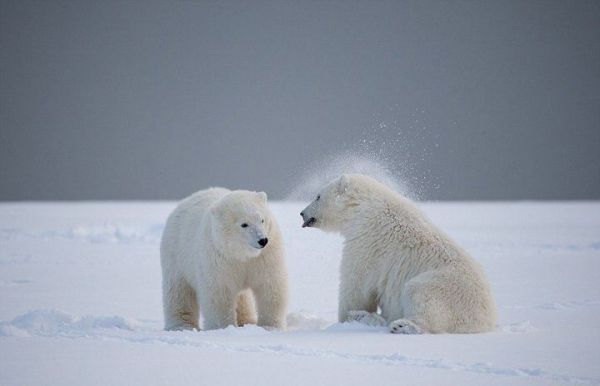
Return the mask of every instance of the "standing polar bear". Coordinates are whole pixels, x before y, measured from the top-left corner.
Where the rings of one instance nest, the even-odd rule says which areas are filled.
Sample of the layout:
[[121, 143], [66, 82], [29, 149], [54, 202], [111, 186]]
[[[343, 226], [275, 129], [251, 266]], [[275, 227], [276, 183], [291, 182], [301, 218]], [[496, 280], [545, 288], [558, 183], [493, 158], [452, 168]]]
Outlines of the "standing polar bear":
[[[287, 274], [283, 258], [282, 238], [277, 223], [268, 208], [266, 194], [246, 191], [232, 191], [221, 188], [213, 188], [198, 192], [183, 200], [168, 218], [161, 242], [161, 262], [163, 277], [163, 299], [165, 330], [198, 329], [199, 312], [203, 315], [203, 329], [215, 329], [233, 325], [253, 323], [269, 328], [283, 329], [285, 325], [285, 314], [287, 303]], [[256, 320], [255, 306], [259, 316]]]
[[[310, 205], [301, 212], [304, 222], [303, 227], [312, 226], [326, 231], [339, 232], [345, 239], [341, 268], [341, 278], [339, 298], [339, 322], [355, 320], [372, 325], [388, 325], [392, 333], [469, 333], [490, 331], [495, 327], [496, 309], [489, 285], [480, 266], [463, 250], [432, 224], [410, 201], [372, 178], [362, 175], [343, 175], [325, 186]], [[377, 314], [378, 306], [381, 310], [381, 315]]]

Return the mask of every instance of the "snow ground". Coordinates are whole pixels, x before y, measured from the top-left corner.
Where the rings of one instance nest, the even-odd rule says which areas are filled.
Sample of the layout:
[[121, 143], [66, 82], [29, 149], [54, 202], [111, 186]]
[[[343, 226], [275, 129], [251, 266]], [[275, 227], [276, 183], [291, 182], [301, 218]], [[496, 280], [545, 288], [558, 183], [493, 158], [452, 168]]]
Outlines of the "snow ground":
[[131, 385], [246, 384], [251, 385], [396, 384], [531, 385], [600, 384], [600, 202], [552, 203], [519, 202], [493, 203], [421, 203], [426, 213], [482, 263], [490, 279], [499, 307], [499, 325], [493, 333], [470, 335], [432, 335], [410, 336], [386, 334], [385, 329], [335, 323], [341, 238], [312, 229], [300, 229], [302, 203], [276, 202], [271, 204], [285, 235], [291, 292], [287, 332], [268, 332], [255, 326], [204, 332], [166, 332], [162, 329], [161, 282], [158, 246], [164, 221], [175, 202], [102, 202], [96, 203], [0, 203], [0, 385]]

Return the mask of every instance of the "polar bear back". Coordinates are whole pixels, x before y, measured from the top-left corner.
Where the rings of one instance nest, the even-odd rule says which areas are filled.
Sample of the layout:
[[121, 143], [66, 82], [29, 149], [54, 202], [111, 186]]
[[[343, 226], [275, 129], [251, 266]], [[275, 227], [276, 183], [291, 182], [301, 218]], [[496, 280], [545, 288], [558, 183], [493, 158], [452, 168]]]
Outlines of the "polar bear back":
[[[205, 250], [206, 246], [198, 244], [205, 239], [197, 237], [198, 232], [206, 231], [205, 227], [206, 216], [209, 211], [211, 206], [232, 191], [222, 188], [213, 188], [205, 190], [199, 191], [182, 200], [168, 218], [165, 227], [162, 238], [161, 247], [161, 258], [163, 263], [163, 267], [167, 267], [187, 277], [189, 273], [194, 271], [192, 264], [195, 264], [197, 259], [193, 255], [195, 251]], [[170, 260], [170, 264], [165, 264], [165, 260]], [[193, 278], [188, 278], [191, 282]]]

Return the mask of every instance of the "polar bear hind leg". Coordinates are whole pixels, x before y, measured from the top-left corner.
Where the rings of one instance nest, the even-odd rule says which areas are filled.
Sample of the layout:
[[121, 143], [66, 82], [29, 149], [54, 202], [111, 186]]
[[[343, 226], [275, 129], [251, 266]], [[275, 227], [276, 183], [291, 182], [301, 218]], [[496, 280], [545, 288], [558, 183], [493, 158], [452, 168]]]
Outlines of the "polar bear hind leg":
[[448, 292], [453, 292], [452, 283], [449, 282], [446, 273], [437, 271], [427, 271], [415, 277], [406, 283], [403, 289], [400, 301], [402, 306], [402, 317], [397, 319], [390, 323], [390, 332], [394, 333], [413, 334], [451, 332], [450, 319], [451, 316], [448, 307]]
[[195, 290], [182, 278], [164, 283], [165, 288], [163, 292], [164, 317], [166, 330], [182, 330], [199, 329], [198, 324], [199, 313], [198, 304]]
[[425, 331], [414, 322], [410, 320], [406, 319], [399, 319], [392, 322], [389, 327], [391, 333], [398, 334], [423, 334]]

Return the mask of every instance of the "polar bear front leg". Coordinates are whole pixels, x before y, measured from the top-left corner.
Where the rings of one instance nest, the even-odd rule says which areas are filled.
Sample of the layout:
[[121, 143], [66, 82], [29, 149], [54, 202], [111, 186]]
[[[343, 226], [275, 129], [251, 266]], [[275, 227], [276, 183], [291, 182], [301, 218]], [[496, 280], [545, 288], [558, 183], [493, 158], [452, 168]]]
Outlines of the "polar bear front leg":
[[348, 311], [346, 321], [350, 322], [352, 321], [356, 321], [363, 324], [370, 326], [379, 327], [387, 326], [387, 321], [380, 315], [375, 312], [361, 311]]
[[285, 329], [286, 325], [285, 320], [285, 316], [287, 305], [287, 279], [285, 275], [272, 275], [269, 279], [262, 283], [256, 285], [252, 287], [255, 297], [256, 306], [258, 315], [258, 320], [257, 325], [268, 328]]
[[338, 313], [338, 320], [340, 323], [348, 321], [357, 320], [368, 314], [376, 313], [377, 309], [377, 304], [375, 296], [366, 297], [360, 290], [359, 284], [354, 280], [343, 280], [340, 285]]
[[237, 326], [243, 326], [247, 324], [257, 324], [257, 318], [255, 310], [255, 306], [253, 296], [249, 290], [241, 292], [238, 296], [236, 311], [237, 321]]
[[237, 293], [224, 286], [216, 286], [216, 288], [213, 287], [209, 294], [206, 290], [200, 297], [200, 307], [203, 318], [203, 326], [205, 330], [208, 330], [224, 328], [230, 325], [236, 326], [236, 309]]

